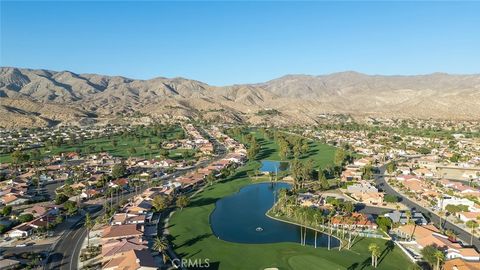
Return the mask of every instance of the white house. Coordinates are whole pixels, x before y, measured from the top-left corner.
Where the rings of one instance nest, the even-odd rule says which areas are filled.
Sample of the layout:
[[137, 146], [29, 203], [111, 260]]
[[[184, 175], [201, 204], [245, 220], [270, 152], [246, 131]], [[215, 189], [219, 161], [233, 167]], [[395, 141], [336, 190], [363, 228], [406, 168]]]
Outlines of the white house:
[[446, 206], [449, 205], [465, 205], [469, 207], [469, 209], [475, 209], [474, 204], [476, 204], [472, 201], [464, 198], [455, 197], [455, 196], [444, 195], [442, 199], [438, 200], [438, 202], [437, 204], [438, 208], [445, 209]]

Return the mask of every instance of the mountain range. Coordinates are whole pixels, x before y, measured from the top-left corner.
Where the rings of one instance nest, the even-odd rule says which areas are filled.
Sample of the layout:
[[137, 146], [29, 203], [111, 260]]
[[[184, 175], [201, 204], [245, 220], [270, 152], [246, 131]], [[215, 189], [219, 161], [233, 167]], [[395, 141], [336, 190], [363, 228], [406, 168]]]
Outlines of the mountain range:
[[107, 76], [95, 74], [78, 74], [67, 71], [55, 71], [6, 67], [0, 67], [0, 126], [5, 128], [37, 126], [49, 126], [61, 124], [86, 124], [103, 123], [141, 116], [142, 121], [155, 118], [185, 118], [249, 123], [253, 124], [266, 123], [282, 125], [294, 124], [315, 124], [323, 114], [348, 114], [361, 117], [365, 116], [399, 118], [425, 118], [467, 120], [480, 120], [480, 74], [468, 75], [456, 75], [441, 73], [411, 76], [391, 76], [369, 75], [350, 71], [317, 76], [303, 75], [289, 75], [263, 83], [234, 85], [222, 87], [212, 86], [199, 81], [182, 78], [166, 78], [160, 77], [147, 80], [139, 80], [116, 76]]

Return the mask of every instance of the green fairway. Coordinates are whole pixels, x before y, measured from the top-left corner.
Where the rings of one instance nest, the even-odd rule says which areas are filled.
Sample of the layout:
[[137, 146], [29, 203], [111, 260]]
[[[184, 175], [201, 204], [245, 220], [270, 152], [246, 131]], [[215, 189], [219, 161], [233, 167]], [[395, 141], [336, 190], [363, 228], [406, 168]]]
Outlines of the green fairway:
[[[328, 250], [324, 248], [317, 248], [302, 246], [297, 243], [247, 244], [228, 242], [216, 238], [211, 231], [209, 220], [210, 215], [214, 209], [217, 200], [234, 193], [252, 182], [247, 176], [246, 172], [259, 166], [259, 162], [249, 162], [228, 179], [206, 188], [195, 196], [188, 207], [175, 213], [170, 219], [169, 230], [177, 253], [181, 258], [200, 259], [210, 259], [211, 269], [263, 269], [269, 267], [277, 267], [281, 269], [369, 269], [373, 269], [370, 265], [370, 253], [367, 246], [373, 242], [377, 243], [383, 252], [379, 259], [379, 269], [405, 270], [411, 264], [403, 253], [396, 247], [389, 251], [386, 246], [387, 241], [379, 239], [357, 239], [351, 250]], [[262, 144], [261, 154], [267, 159], [275, 159], [275, 145], [265, 140]], [[318, 165], [323, 166], [331, 162], [333, 158], [333, 151], [323, 151], [325, 157], [321, 157], [322, 152], [316, 153]], [[330, 148], [319, 145], [319, 149], [328, 149]]]
[[[56, 155], [62, 153], [71, 152], [94, 153], [107, 151], [114, 156], [123, 157], [128, 157], [132, 156], [137, 157], [153, 158], [160, 153], [157, 145], [161, 140], [158, 136], [149, 134], [142, 134], [134, 139], [118, 135], [112, 136], [112, 138], [102, 138], [87, 140], [77, 144], [71, 145], [65, 144], [61, 146], [53, 146], [49, 152], [45, 147], [39, 149], [42, 157], [52, 155]], [[183, 132], [182, 128], [179, 126], [168, 132], [164, 132], [165, 140], [170, 140], [175, 138], [179, 134]], [[179, 159], [183, 159], [181, 154], [189, 150], [176, 149], [169, 151], [169, 158], [176, 160]], [[0, 163], [11, 162], [11, 154], [0, 154]], [[130, 152], [131, 148], [135, 148], [135, 153]], [[116, 141], [116, 146], [113, 146], [112, 141]], [[32, 151], [26, 151], [26, 153], [30, 153]]]
[[[320, 143], [312, 140], [308, 140], [309, 150], [307, 154], [300, 157], [300, 161], [305, 161], [310, 159], [314, 161], [313, 165], [315, 168], [328, 166], [333, 164], [333, 157], [335, 153], [336, 148], [332, 146]], [[258, 142], [261, 146], [261, 151], [255, 159], [262, 160], [267, 160], [282, 161], [278, 154], [278, 146], [274, 140], [269, 140], [262, 135], [259, 131], [252, 131], [251, 134], [255, 136]]]

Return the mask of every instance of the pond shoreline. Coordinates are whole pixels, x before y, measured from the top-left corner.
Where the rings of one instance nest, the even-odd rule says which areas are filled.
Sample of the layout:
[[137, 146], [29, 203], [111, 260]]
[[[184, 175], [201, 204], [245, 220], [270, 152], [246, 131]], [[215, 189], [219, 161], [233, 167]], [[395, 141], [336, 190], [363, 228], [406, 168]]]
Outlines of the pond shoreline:
[[311, 227], [312, 226], [303, 225], [299, 223], [287, 220], [274, 216], [270, 213], [273, 208], [272, 206], [272, 209], [269, 210], [264, 214], [268, 217], [275, 220], [286, 223], [294, 225], [301, 227], [304, 227], [314, 231], [316, 231], [322, 234], [329, 235], [334, 238], [335, 238], [340, 241], [340, 246], [344, 245], [343, 244], [343, 240], [336, 236], [327, 232], [321, 231], [318, 229]]

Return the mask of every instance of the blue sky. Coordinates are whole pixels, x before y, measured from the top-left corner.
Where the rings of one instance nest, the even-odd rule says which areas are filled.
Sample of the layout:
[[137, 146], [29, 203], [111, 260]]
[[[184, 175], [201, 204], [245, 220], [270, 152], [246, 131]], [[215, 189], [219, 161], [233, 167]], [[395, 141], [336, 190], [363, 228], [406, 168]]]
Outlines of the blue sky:
[[7, 2], [1, 1], [1, 65], [58, 70], [69, 70], [79, 73], [96, 73], [146, 79], [157, 77], [185, 77], [202, 81], [215, 85], [262, 82], [287, 74], [309, 74], [316, 75], [348, 70], [353, 70], [370, 74], [423, 74], [435, 72], [462, 73], [480, 73], [480, 2], [301, 2], [70, 2], [26, 2], [20, 1]]

